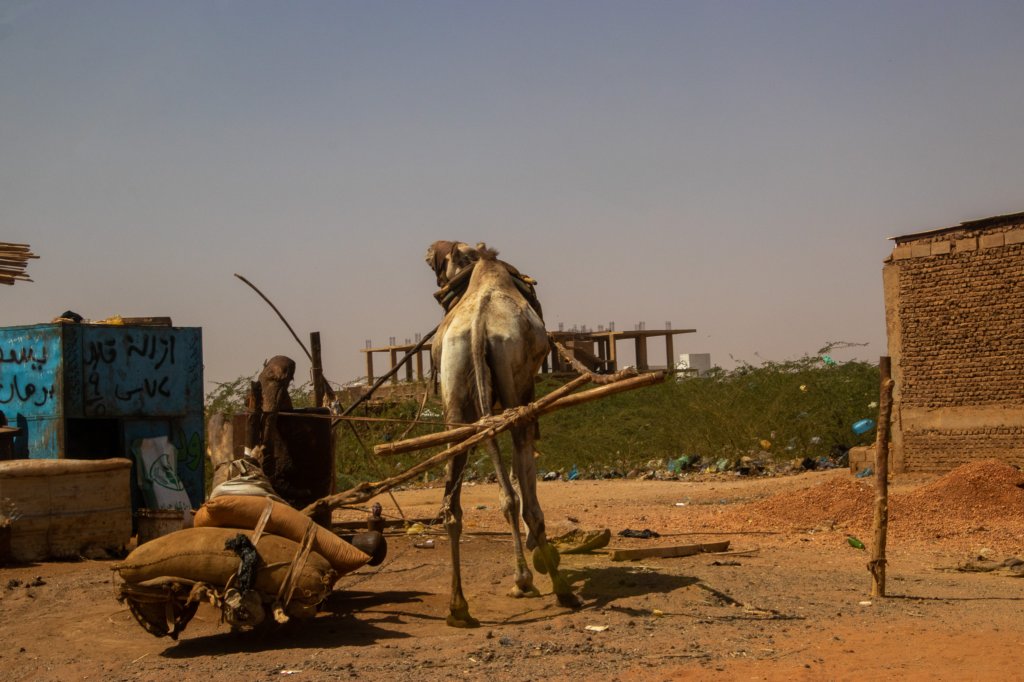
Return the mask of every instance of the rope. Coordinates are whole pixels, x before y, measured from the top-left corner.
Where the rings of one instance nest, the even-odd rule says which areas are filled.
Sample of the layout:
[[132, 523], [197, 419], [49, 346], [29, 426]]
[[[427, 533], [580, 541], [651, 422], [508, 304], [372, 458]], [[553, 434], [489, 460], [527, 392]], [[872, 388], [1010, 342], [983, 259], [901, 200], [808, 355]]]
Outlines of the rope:
[[291, 599], [297, 584], [298, 579], [305, 565], [311, 551], [316, 532], [316, 524], [310, 520], [299, 548], [289, 567], [278, 594], [275, 603], [275, 618], [282, 622], [287, 621], [287, 616], [284, 611]]
[[255, 527], [252, 540], [254, 546], [259, 540], [264, 532], [265, 528], [271, 517], [274, 505], [274, 501], [268, 497], [265, 506]]

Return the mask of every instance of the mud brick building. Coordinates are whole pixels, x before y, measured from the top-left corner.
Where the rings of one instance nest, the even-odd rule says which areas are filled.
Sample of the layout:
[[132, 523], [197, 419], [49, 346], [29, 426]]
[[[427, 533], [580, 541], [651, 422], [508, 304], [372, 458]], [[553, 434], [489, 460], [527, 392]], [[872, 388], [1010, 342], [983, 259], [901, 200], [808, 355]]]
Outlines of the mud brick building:
[[956, 226], [892, 238], [896, 244], [883, 269], [888, 345], [895, 381], [892, 453], [894, 471], [943, 471], [973, 460], [991, 457], [1024, 466], [1024, 212], [964, 223]]

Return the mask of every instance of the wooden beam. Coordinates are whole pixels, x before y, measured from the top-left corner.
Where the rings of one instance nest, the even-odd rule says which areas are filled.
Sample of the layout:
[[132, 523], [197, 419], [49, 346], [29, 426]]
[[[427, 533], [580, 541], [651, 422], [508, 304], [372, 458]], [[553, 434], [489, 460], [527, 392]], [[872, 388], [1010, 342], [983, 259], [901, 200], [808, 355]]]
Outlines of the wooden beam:
[[[658, 383], [664, 380], [664, 372], [654, 372], [625, 379], [574, 394], [568, 393], [588, 381], [587, 377], [578, 377], [572, 381], [533, 404], [538, 417], [566, 407], [570, 407], [618, 393]], [[380, 455], [393, 455], [459, 441], [469, 437], [481, 431], [490, 429], [505, 430], [504, 422], [510, 421], [514, 415], [512, 410], [488, 420], [482, 420], [476, 424], [400, 441], [374, 446], [374, 453]]]
[[719, 552], [728, 550], [730, 541], [723, 541], [719, 542], [687, 545], [664, 546], [630, 549], [618, 549], [613, 551], [611, 557], [612, 561], [638, 560], [648, 558], [672, 558], [689, 556], [709, 552]]

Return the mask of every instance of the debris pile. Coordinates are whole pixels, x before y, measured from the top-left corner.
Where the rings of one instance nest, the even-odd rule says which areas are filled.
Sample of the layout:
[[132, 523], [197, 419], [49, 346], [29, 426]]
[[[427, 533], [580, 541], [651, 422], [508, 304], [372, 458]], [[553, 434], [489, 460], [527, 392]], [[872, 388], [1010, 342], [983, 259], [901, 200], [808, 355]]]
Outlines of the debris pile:
[[[951, 550], [970, 548], [979, 544], [1023, 547], [1024, 541], [1024, 473], [1006, 462], [991, 459], [964, 464], [929, 484], [903, 493], [897, 488], [890, 491], [890, 537], [901, 542], [947, 542]], [[816, 486], [733, 507], [723, 507], [710, 523], [722, 530], [750, 528], [753, 523], [760, 530], [788, 531], [840, 530], [864, 533], [872, 526], [874, 493], [873, 478], [830, 480]]]
[[1024, 546], [1024, 475], [1014, 466], [996, 459], [988, 459], [962, 465], [935, 481], [916, 490], [892, 498], [890, 521], [897, 538], [927, 540], [969, 540], [976, 545], [974, 538], [984, 537], [985, 543], [1016, 543], [1018, 548]]
[[744, 519], [756, 518], [759, 526], [763, 525], [769, 530], [806, 530], [826, 526], [831, 527], [852, 525], [861, 527], [865, 518], [870, 522], [871, 506], [874, 494], [872, 485], [857, 480], [843, 479], [834, 479], [819, 485], [744, 505]]
[[26, 272], [28, 260], [39, 258], [31, 250], [29, 245], [16, 243], [0, 242], [0, 284], [13, 285], [17, 281], [32, 281]]

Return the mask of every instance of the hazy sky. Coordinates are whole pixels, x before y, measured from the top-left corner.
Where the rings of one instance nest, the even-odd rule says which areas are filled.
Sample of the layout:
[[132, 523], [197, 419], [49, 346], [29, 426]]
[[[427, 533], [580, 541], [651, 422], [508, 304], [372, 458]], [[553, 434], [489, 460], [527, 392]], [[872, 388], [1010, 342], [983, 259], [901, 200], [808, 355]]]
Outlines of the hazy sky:
[[710, 352], [716, 364], [795, 358], [832, 340], [869, 342], [855, 356], [874, 360], [886, 351], [880, 270], [893, 236], [1024, 209], [1024, 2], [782, 2], [257, 2], [250, 0], [82, 2], [0, 0], [0, 241], [27, 241], [41, 258], [29, 267], [35, 282], [0, 288], [4, 325], [43, 323], [69, 308], [87, 317], [171, 315], [176, 325], [203, 327], [207, 381], [224, 381], [259, 370], [265, 358], [281, 353], [301, 360], [303, 354], [264, 302], [231, 275], [242, 272], [270, 295], [302, 336], [322, 331], [327, 376], [341, 382], [362, 375], [364, 340], [378, 345], [429, 330], [441, 319], [423, 254], [433, 240], [486, 241], [538, 282], [548, 325], [677, 326], [700, 330], [676, 341], [676, 352]]

